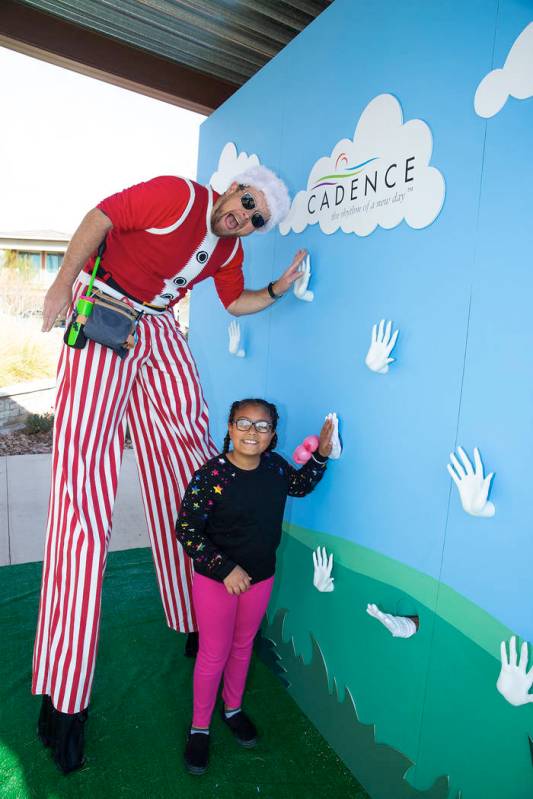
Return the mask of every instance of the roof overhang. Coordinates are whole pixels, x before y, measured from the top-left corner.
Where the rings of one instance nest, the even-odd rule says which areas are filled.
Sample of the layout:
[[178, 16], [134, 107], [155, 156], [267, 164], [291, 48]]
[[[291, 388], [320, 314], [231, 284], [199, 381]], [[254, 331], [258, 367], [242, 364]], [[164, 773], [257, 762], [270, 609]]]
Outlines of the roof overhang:
[[266, 63], [326, 7], [330, 0], [163, 0], [130, 0], [113, 5], [104, 0], [0, 0], [0, 45], [22, 53], [203, 114], [208, 114], [224, 102], [252, 75]]

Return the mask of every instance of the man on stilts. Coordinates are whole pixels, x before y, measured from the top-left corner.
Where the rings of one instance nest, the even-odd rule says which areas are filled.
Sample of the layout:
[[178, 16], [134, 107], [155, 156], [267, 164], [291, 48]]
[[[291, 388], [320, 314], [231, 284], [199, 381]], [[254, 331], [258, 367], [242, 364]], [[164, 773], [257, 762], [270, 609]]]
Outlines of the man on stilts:
[[82, 294], [94, 266], [94, 254], [105, 238], [106, 245], [94, 285], [109, 296], [125, 300], [141, 313], [135, 344], [124, 359], [111, 349], [89, 339], [82, 350], [64, 345], [59, 362], [50, 498], [40, 606], [34, 652], [32, 692], [43, 695], [38, 731], [43, 744], [51, 747], [55, 762], [65, 774], [83, 765], [84, 731], [95, 665], [100, 620], [102, 583], [111, 531], [112, 515], [127, 425], [134, 445], [153, 556], [167, 624], [177, 631], [188, 633], [189, 654], [194, 652], [196, 623], [191, 598], [192, 564], [175, 537], [174, 529], [181, 498], [195, 470], [217, 452], [209, 434], [209, 419], [196, 366], [170, 308], [198, 282], [212, 276], [223, 305], [232, 315], [255, 313], [268, 307], [294, 284], [305, 252], [299, 251], [283, 275], [264, 289], [253, 291], [244, 289], [241, 236], [274, 228], [288, 212], [290, 200], [285, 185], [269, 170], [259, 165], [238, 176], [224, 194], [179, 177], [159, 177], [109, 197], [88, 213], [71, 240], [61, 270], [46, 296], [43, 312], [43, 331], [50, 330], [57, 316]]

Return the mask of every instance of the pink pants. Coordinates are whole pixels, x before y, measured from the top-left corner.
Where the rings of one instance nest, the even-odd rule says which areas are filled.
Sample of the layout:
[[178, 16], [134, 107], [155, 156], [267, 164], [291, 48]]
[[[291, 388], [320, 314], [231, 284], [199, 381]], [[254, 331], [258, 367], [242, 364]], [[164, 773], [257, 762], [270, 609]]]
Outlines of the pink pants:
[[195, 573], [193, 583], [193, 599], [199, 631], [199, 652], [195, 664], [193, 687], [194, 692], [193, 727], [209, 728], [221, 678], [224, 673], [223, 699], [227, 707], [234, 708], [240, 707], [247, 677], [254, 639], [267, 608], [273, 584], [274, 577], [261, 581], [239, 596], [229, 594], [224, 584]]

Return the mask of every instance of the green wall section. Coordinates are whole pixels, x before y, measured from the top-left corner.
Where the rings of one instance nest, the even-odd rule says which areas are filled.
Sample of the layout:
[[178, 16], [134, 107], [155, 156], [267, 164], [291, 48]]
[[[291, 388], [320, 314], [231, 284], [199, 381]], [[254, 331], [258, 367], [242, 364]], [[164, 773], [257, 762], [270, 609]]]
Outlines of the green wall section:
[[[379, 553], [339, 537], [328, 535], [328, 542], [335, 554], [335, 562], [363, 575], [369, 576], [395, 588], [409, 596], [402, 599], [396, 608], [387, 611], [405, 615], [417, 612], [411, 600], [428, 608], [434, 608], [437, 602], [439, 616], [455, 627], [488, 653], [499, 659], [499, 642], [507, 639], [514, 633], [482, 609], [449, 587], [414, 569]], [[295, 525], [286, 524], [284, 529], [292, 537], [312, 549], [324, 543], [324, 535]]]
[[[529, 799], [533, 794], [533, 769], [527, 736], [533, 734], [533, 706], [513, 707], [497, 693], [496, 684], [500, 668], [498, 644], [512, 632], [461, 595], [407, 566], [345, 540], [287, 525], [279, 553], [277, 578], [269, 610], [271, 621], [279, 610], [287, 609], [283, 626], [283, 641], [293, 640], [295, 654], [301, 656], [302, 666], [313, 664], [313, 638], [317, 641], [326, 663], [330, 694], [338, 686], [339, 701], [328, 706], [338, 709], [338, 728], [349, 737], [355, 732], [346, 721], [346, 686], [354, 700], [359, 722], [375, 726], [375, 740], [400, 752], [414, 764], [404, 777], [418, 791], [429, 791], [434, 785], [442, 789], [442, 776], [450, 777], [450, 799], [461, 791], [461, 799]], [[365, 613], [367, 602], [374, 602], [386, 612], [420, 615], [420, 631], [409, 640], [393, 639], [384, 627]], [[321, 595], [312, 585], [312, 550], [320, 544], [335, 552], [335, 591]], [[318, 700], [315, 687], [308, 694], [294, 683], [295, 697], [309, 717], [314, 717]], [[396, 799], [369, 775], [356, 773], [375, 799]], [[339, 739], [317, 719], [320, 729], [339, 753]], [[282, 657], [280, 663], [292, 679]]]

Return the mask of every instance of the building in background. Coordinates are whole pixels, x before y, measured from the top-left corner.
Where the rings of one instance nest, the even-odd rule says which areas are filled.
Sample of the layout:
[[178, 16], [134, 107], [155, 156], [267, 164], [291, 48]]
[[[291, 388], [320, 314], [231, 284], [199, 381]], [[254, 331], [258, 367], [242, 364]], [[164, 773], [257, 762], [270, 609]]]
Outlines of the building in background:
[[11, 259], [15, 258], [24, 262], [45, 282], [51, 281], [60, 268], [62, 261], [70, 239], [70, 234], [60, 232], [52, 230], [34, 231], [0, 232], [0, 268], [8, 264]]

